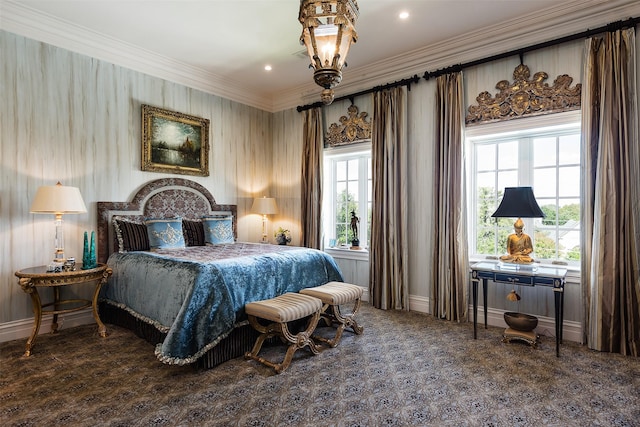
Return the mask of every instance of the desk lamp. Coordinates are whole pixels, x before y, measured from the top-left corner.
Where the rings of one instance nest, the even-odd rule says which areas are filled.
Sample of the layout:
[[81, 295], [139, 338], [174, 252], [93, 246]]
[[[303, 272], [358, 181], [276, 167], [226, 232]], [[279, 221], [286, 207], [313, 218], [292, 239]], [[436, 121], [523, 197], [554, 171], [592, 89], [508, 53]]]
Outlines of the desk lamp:
[[[522, 265], [531, 264], [534, 260], [529, 256], [533, 251], [533, 245], [530, 237], [522, 232], [524, 224], [521, 218], [543, 218], [544, 214], [536, 201], [531, 187], [506, 187], [504, 193], [503, 198], [497, 210], [493, 213], [492, 217], [501, 218], [507, 217], [518, 218], [514, 224], [515, 233], [509, 236], [507, 243], [507, 255], [500, 257], [503, 262], [516, 264], [516, 269], [520, 269]], [[538, 323], [537, 317], [517, 312], [504, 312], [504, 319], [509, 327], [504, 332], [503, 337], [504, 341], [519, 340], [524, 341], [535, 347], [537, 343], [537, 335], [533, 331]], [[507, 296], [507, 300], [518, 302], [521, 298], [514, 289]], [[535, 267], [530, 271], [536, 271]]]

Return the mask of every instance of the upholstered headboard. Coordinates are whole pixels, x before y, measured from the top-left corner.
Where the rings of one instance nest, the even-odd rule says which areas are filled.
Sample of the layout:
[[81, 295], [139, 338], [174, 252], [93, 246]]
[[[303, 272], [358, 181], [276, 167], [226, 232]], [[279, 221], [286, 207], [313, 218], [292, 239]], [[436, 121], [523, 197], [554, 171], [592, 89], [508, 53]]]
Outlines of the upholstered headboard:
[[152, 181], [144, 185], [132, 198], [130, 202], [97, 202], [97, 261], [104, 264], [111, 253], [117, 250], [117, 243], [112, 223], [113, 216], [123, 217], [135, 221], [141, 221], [146, 217], [162, 218], [179, 217], [186, 219], [196, 220], [208, 215], [231, 214], [233, 218], [233, 233], [237, 240], [237, 205], [218, 205], [209, 191], [204, 187], [196, 182], [182, 178], [165, 178]]

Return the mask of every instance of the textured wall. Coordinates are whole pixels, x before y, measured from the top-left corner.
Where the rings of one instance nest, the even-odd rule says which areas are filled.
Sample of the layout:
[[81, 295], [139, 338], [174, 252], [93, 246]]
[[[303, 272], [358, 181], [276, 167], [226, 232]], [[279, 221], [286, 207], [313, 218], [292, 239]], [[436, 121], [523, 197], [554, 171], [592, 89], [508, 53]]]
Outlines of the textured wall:
[[[210, 119], [210, 177], [189, 177], [208, 188], [218, 203], [238, 204], [240, 240], [259, 240], [261, 223], [259, 216], [248, 212], [254, 196], [267, 190], [271, 182], [271, 126], [272, 114], [52, 46], [0, 31], [0, 138], [1, 185], [0, 195], [0, 323], [32, 317], [31, 301], [18, 286], [13, 272], [21, 268], [48, 263], [53, 253], [53, 216], [29, 213], [31, 202], [37, 188], [42, 185], [52, 185], [59, 181], [66, 185], [79, 187], [88, 209], [86, 214], [65, 216], [65, 246], [67, 255], [81, 258], [83, 231], [96, 229], [96, 201], [125, 201], [145, 182], [170, 175], [140, 171], [141, 147], [141, 104], [147, 104]], [[80, 289], [79, 293], [87, 295], [88, 289]]]

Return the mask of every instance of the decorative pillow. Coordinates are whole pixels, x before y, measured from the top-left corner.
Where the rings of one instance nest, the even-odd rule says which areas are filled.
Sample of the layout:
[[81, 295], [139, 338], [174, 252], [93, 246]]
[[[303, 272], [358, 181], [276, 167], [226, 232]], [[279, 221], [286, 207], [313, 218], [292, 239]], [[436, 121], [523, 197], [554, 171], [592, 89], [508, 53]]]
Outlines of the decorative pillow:
[[144, 221], [147, 229], [149, 240], [149, 245], [151, 249], [162, 249], [185, 248], [185, 241], [182, 226], [182, 218], [173, 218], [155, 219], [151, 218]]
[[203, 223], [198, 220], [193, 221], [182, 219], [183, 234], [185, 239], [186, 246], [204, 246], [205, 244], [204, 230]]
[[122, 253], [130, 251], [146, 251], [150, 250], [147, 228], [144, 224], [127, 220], [114, 216], [112, 221], [118, 245], [118, 252]]
[[233, 222], [233, 216], [213, 216], [209, 217], [204, 217], [202, 221], [204, 228], [205, 244], [213, 244], [234, 243]]

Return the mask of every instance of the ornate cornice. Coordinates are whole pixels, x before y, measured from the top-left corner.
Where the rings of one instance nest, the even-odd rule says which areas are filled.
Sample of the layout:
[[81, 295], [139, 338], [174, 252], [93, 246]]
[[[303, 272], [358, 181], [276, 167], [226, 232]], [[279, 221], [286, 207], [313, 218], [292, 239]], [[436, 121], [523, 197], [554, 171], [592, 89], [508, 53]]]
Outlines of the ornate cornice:
[[493, 97], [486, 91], [481, 92], [476, 98], [478, 105], [469, 106], [465, 124], [473, 124], [507, 120], [520, 117], [561, 112], [579, 109], [581, 102], [581, 83], [570, 88], [573, 78], [565, 74], [557, 77], [551, 86], [543, 82], [549, 78], [546, 72], [536, 72], [530, 81], [530, 70], [526, 65], [520, 64], [515, 69], [513, 75], [513, 84], [504, 79], [495, 84], [499, 92]]
[[351, 104], [348, 108], [348, 116], [341, 116], [340, 119], [341, 124], [335, 123], [331, 124], [325, 138], [325, 145], [331, 147], [349, 144], [366, 140], [371, 139], [371, 122], [367, 120], [368, 112], [359, 113], [358, 107]]

